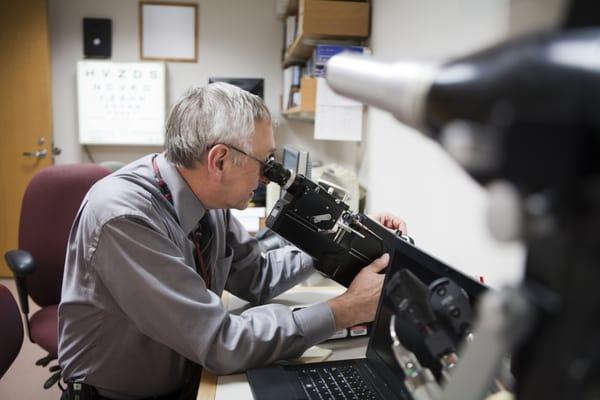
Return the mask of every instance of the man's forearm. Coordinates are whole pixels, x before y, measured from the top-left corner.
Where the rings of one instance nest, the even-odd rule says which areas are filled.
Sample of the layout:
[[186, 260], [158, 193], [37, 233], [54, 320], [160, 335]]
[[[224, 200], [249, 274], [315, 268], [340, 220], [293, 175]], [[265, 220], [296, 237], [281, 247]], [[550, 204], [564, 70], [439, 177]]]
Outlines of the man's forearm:
[[355, 309], [356, 305], [354, 305], [349, 300], [347, 296], [342, 295], [329, 300], [328, 299], [328, 303], [331, 308], [335, 321], [336, 329], [341, 329], [349, 327], [361, 322], [362, 321], [356, 321], [356, 316]]

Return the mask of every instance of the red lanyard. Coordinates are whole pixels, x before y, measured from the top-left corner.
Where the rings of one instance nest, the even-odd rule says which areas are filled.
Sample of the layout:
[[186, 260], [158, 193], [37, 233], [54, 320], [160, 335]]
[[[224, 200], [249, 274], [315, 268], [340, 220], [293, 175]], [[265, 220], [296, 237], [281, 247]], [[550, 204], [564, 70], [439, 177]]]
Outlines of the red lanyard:
[[[188, 238], [194, 243], [196, 265], [200, 267], [200, 272], [207, 288], [210, 289], [211, 283], [211, 276], [210, 271], [206, 265], [202, 253], [200, 238], [202, 223], [197, 228], [189, 234]], [[161, 176], [156, 160], [157, 155], [154, 155], [152, 159], [152, 164], [156, 181], [162, 193], [169, 202], [173, 204], [172, 195], [168, 186]], [[205, 223], [209, 224], [208, 218], [208, 214], [205, 215], [207, 216], [202, 218], [205, 219]], [[204, 250], [208, 250], [208, 245], [207, 245]], [[210, 243], [210, 239], [206, 242]]]

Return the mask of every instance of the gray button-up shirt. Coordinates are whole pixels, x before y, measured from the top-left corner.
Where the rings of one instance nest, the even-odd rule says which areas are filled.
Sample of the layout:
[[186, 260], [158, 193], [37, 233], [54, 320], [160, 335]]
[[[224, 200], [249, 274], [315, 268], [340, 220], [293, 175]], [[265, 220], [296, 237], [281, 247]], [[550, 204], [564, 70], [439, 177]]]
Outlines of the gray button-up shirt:
[[[278, 359], [297, 356], [307, 348], [334, 334], [335, 326], [331, 308], [325, 302], [293, 312], [287, 306], [271, 304], [252, 308], [238, 316], [229, 314], [219, 298], [224, 289], [254, 304], [261, 304], [300, 282], [313, 271], [311, 257], [292, 247], [276, 250], [261, 256], [258, 244], [226, 209], [206, 210], [175, 169], [161, 154], [156, 159], [161, 174], [173, 196], [172, 205], [160, 191], [152, 166], [152, 154], [134, 162], [96, 183], [87, 195], [74, 222], [68, 246], [59, 311], [59, 360], [65, 378], [80, 378], [99, 389], [106, 396], [129, 399], [169, 393], [182, 386], [185, 357], [216, 373], [229, 373], [269, 363]], [[210, 243], [207, 266], [211, 269], [212, 280], [209, 291], [195, 268], [193, 243], [188, 237], [206, 211], [210, 213], [214, 237]]]

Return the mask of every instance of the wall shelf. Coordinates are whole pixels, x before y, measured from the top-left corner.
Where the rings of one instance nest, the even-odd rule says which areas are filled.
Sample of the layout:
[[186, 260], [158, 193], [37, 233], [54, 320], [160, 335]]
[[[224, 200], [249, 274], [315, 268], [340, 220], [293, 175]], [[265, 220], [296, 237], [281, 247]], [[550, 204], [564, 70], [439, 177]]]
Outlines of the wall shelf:
[[297, 13], [298, 7], [298, 0], [277, 0], [276, 7], [276, 13], [279, 19], [284, 19], [286, 16]]
[[315, 44], [320, 41], [341, 40], [357, 40], [366, 39], [369, 35], [369, 18], [370, 12], [369, 3], [365, 2], [317, 0], [300, 0], [298, 10], [298, 18], [297, 37], [285, 52], [282, 63], [284, 68], [291, 65], [305, 62], [311, 55]]
[[315, 46], [310, 42], [306, 43], [304, 38], [298, 35], [290, 47], [286, 50], [283, 58], [282, 67], [286, 68], [291, 65], [304, 63], [310, 57]]
[[315, 117], [315, 111], [306, 111], [302, 110], [299, 106], [283, 111], [282, 114], [283, 116], [289, 119], [307, 121], [314, 121]]

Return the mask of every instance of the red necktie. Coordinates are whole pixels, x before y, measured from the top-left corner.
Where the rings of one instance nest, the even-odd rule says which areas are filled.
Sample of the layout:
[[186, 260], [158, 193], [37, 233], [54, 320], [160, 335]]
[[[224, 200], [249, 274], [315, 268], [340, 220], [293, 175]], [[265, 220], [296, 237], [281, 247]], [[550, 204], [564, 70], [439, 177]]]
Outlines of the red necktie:
[[208, 262], [209, 247], [212, 236], [208, 212], [207, 211], [199, 223], [195, 230], [190, 233], [189, 237], [194, 244], [195, 249], [194, 254], [196, 265], [196, 269], [201, 275], [205, 282], [207, 288], [210, 289], [211, 283], [211, 271]]
[[[196, 269], [201, 275], [207, 288], [210, 289], [211, 283], [211, 272], [208, 263], [209, 246], [212, 238], [212, 232], [208, 212], [205, 212], [204, 217], [200, 220], [196, 229], [191, 232], [189, 236], [190, 240], [194, 243], [194, 256], [196, 264]], [[179, 398], [183, 400], [192, 400], [196, 399], [199, 384], [202, 371], [201, 366], [186, 358], [186, 363], [184, 373], [184, 384]]]

